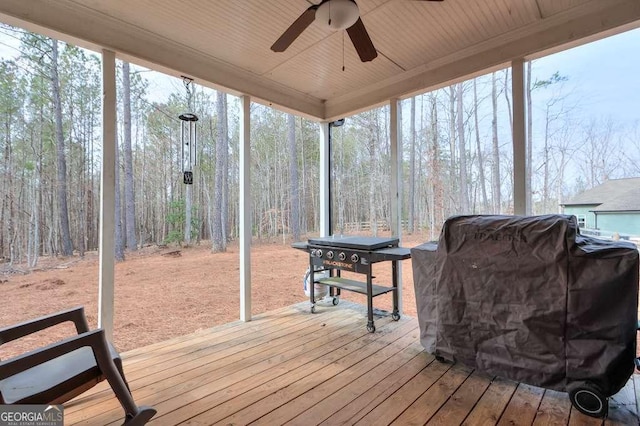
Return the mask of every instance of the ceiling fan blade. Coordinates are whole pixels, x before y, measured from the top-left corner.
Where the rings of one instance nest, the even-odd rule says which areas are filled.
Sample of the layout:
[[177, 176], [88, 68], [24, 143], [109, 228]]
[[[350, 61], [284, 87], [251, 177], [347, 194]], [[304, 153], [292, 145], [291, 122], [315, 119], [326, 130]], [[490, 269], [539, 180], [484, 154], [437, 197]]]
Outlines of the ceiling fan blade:
[[346, 30], [362, 62], [366, 62], [371, 61], [377, 57], [377, 52], [361, 19], [359, 17], [355, 24], [350, 27]]
[[275, 52], [284, 52], [310, 24], [314, 21], [317, 7], [316, 5], [312, 5], [297, 18], [293, 23], [278, 39], [271, 47], [271, 50]]

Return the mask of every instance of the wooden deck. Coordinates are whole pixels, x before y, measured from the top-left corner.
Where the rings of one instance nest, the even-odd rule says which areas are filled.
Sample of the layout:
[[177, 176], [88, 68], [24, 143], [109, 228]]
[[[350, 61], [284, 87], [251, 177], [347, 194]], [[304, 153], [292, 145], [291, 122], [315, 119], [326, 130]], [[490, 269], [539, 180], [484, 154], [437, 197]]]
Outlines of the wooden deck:
[[[373, 334], [366, 332], [366, 320], [361, 307], [343, 301], [338, 307], [319, 305], [315, 315], [308, 314], [308, 302], [261, 315], [249, 323], [236, 322], [124, 353], [125, 371], [137, 403], [154, 406], [158, 411], [151, 424], [161, 425], [190, 424], [329, 425], [340, 424], [379, 425], [439, 424], [493, 425], [637, 425], [640, 381], [631, 379], [624, 389], [610, 400], [610, 416], [605, 422], [585, 416], [573, 409], [566, 394], [490, 377], [467, 368], [438, 362], [420, 348], [417, 320], [404, 318], [397, 323], [381, 313], [376, 320], [377, 331]], [[122, 423], [123, 415], [120, 406], [108, 387], [103, 383], [65, 406], [65, 424], [105, 425]]]

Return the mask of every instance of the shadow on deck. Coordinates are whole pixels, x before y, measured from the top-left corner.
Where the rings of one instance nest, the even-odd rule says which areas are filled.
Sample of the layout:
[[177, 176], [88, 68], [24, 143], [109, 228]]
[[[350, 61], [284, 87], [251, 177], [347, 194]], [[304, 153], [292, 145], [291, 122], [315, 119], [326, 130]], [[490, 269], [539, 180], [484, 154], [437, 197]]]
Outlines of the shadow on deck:
[[[416, 424], [595, 425], [638, 424], [638, 397], [640, 393], [640, 381], [632, 378], [624, 389], [610, 400], [610, 416], [605, 422], [585, 416], [573, 409], [566, 394], [491, 377], [458, 365], [441, 364], [420, 347], [417, 321], [408, 317], [395, 322], [384, 312], [376, 316], [376, 334], [367, 333], [365, 311], [361, 306], [342, 301], [339, 307], [318, 304], [317, 314], [309, 314], [307, 302], [260, 315], [248, 323], [235, 322], [134, 350], [123, 355], [125, 372], [137, 404], [153, 405], [159, 411], [151, 423], [160, 425], [187, 424], [201, 425], [218, 424], [308, 425], [323, 424], [399, 425]], [[123, 412], [106, 383], [101, 384], [65, 406], [65, 424], [105, 425], [123, 423]]]

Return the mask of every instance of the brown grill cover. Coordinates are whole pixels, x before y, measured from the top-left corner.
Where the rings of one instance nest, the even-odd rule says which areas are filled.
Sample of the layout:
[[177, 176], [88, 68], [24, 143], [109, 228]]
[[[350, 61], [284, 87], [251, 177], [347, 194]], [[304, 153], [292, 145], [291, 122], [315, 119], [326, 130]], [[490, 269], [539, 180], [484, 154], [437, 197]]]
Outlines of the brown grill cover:
[[575, 216], [548, 215], [531, 217], [503, 216], [457, 216], [446, 221], [438, 243], [427, 243], [411, 249], [416, 299], [422, 344], [430, 353], [509, 379], [558, 390], [566, 390], [567, 383], [591, 380], [609, 395], [616, 393], [626, 382], [633, 371], [635, 358], [638, 296], [638, 251], [633, 243], [606, 241], [579, 235]]

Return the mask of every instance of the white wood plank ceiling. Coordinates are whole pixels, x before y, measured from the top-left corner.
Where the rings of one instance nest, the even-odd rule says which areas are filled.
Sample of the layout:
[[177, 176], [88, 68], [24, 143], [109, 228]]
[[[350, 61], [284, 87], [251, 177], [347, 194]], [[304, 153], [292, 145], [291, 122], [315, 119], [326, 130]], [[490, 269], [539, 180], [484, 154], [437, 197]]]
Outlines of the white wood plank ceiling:
[[185, 2], [161, 0], [3, 0], [0, 4], [0, 20], [51, 35], [98, 50], [105, 48], [116, 51], [119, 57], [175, 75], [186, 75], [196, 78], [196, 82], [240, 94], [249, 94], [260, 101], [316, 119], [334, 119], [380, 104], [391, 98], [400, 98], [448, 83], [469, 75], [507, 64], [513, 58], [538, 56], [542, 52], [639, 26], [640, 0], [447, 0], [440, 2], [401, 0], [358, 0], [361, 17], [378, 52], [378, 57], [371, 62], [361, 63], [345, 31], [332, 32], [312, 23], [284, 53], [273, 53], [269, 47], [297, 17], [316, 0], [192, 0]]

